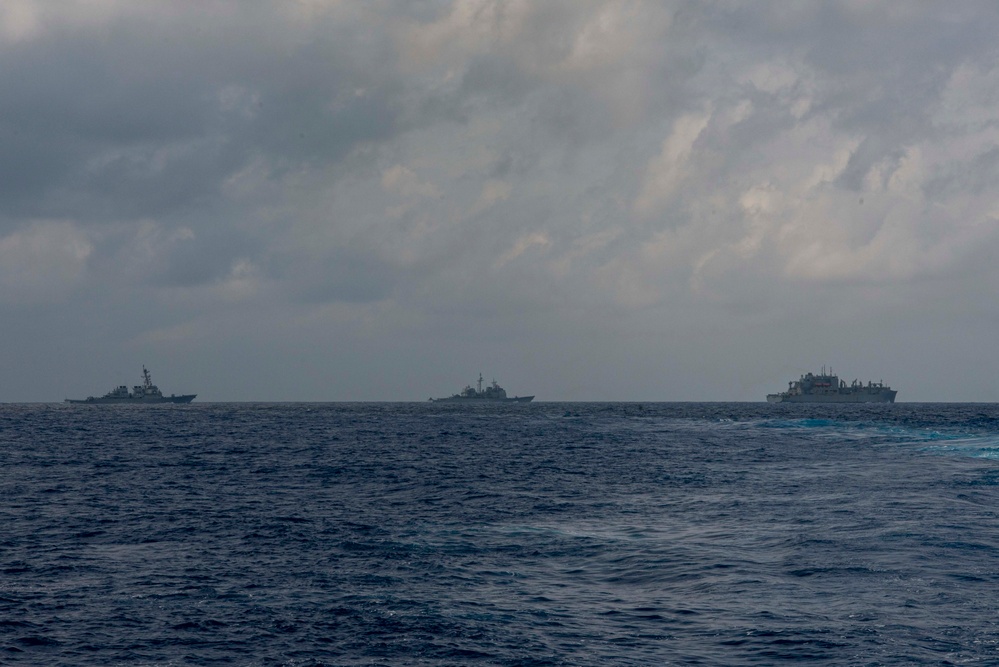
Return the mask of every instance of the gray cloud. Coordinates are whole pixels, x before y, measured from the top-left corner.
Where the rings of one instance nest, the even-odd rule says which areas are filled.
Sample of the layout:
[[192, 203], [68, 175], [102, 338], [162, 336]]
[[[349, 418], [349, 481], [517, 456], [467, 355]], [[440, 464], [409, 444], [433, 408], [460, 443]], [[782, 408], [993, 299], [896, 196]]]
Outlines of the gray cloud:
[[[0, 11], [0, 334], [35, 363], [0, 359], [0, 370], [17, 380], [0, 400], [53, 400], [53, 375], [67, 376], [65, 393], [93, 393], [146, 361], [209, 399], [406, 399], [453, 391], [481, 370], [517, 391], [552, 399], [757, 399], [805, 367], [831, 363], [854, 375], [883, 375], [909, 400], [997, 400], [999, 387], [982, 363], [999, 311], [992, 295], [998, 285], [999, 211], [990, 190], [999, 165], [999, 73], [994, 42], [999, 13], [990, 3], [644, 2], [477, 0], [449, 2], [135, 4], [13, 1]], [[912, 359], [935, 359], [931, 373]]]

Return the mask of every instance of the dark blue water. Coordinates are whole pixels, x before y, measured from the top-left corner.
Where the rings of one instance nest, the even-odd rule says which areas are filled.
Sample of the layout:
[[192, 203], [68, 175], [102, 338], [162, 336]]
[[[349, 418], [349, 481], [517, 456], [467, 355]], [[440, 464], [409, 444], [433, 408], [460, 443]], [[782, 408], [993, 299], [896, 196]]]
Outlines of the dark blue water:
[[922, 665], [999, 664], [999, 405], [794, 406], [759, 404], [539, 404], [524, 406], [464, 406], [421, 404], [204, 404], [183, 407], [0, 405], [0, 665], [688, 665]]

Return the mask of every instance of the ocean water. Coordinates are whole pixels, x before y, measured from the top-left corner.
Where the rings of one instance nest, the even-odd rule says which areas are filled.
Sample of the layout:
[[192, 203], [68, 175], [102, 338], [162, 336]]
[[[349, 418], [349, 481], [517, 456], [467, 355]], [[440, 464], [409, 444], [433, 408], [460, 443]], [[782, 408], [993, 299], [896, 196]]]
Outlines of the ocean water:
[[0, 405], [0, 665], [774, 665], [999, 665], [999, 406], [990, 404], [844, 405], [547, 403], [525, 405], [361, 404], [193, 404], [189, 406]]

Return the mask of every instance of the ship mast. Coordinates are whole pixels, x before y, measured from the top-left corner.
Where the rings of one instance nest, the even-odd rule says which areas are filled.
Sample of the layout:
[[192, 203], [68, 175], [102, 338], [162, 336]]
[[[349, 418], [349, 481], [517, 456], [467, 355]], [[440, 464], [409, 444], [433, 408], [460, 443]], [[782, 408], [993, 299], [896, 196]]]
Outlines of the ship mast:
[[481, 371], [478, 379], [477, 388], [478, 393], [482, 393], [482, 384], [483, 378], [481, 373]]
[[144, 388], [148, 389], [152, 387], [151, 377], [148, 371], [144, 365], [143, 368]]

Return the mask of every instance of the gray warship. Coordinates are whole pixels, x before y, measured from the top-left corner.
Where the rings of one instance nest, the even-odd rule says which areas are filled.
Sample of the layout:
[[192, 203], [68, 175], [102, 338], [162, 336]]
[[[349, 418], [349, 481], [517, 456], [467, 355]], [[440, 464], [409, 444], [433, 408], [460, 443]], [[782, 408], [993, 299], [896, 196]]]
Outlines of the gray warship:
[[148, 370], [143, 365], [143, 384], [134, 386], [131, 393], [125, 385], [121, 385], [100, 397], [91, 396], [85, 399], [65, 399], [66, 403], [81, 404], [137, 404], [170, 403], [180, 404], [191, 403], [197, 394], [185, 395], [176, 395], [164, 396], [158, 387], [152, 383]]
[[480, 372], [477, 389], [467, 385], [460, 393], [446, 398], [430, 398], [430, 402], [504, 402], [527, 403], [533, 400], [534, 396], [520, 396], [508, 397], [506, 391], [493, 380], [491, 385], [483, 389], [482, 385], [483, 379]]
[[897, 392], [881, 382], [876, 383], [868, 381], [866, 385], [855, 379], [849, 386], [829, 369], [828, 373], [824, 366], [819, 374], [808, 373], [801, 376], [799, 380], [789, 382], [787, 391], [774, 394], [767, 394], [766, 401], [773, 403], [785, 402], [806, 403], [894, 403]]

